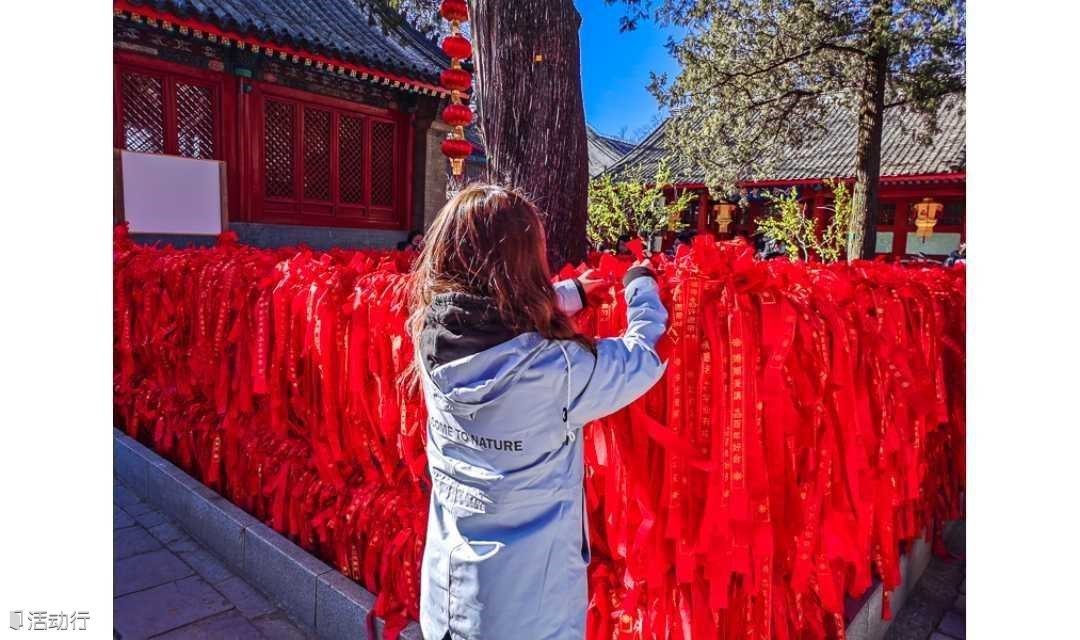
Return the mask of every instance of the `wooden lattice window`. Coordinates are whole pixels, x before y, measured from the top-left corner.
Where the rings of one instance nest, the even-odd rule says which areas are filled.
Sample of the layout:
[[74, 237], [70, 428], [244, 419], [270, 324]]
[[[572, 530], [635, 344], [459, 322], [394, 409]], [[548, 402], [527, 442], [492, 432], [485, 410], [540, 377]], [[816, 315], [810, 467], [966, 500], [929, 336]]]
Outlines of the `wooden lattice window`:
[[880, 228], [886, 226], [891, 227], [895, 225], [896, 213], [896, 203], [879, 203], [878, 215], [877, 220], [877, 224]]
[[116, 71], [117, 77], [115, 100], [118, 117], [115, 145], [119, 148], [130, 151], [174, 155], [207, 159], [220, 157], [218, 138], [220, 114], [218, 85], [208, 82], [201, 82], [179, 74], [133, 67], [119, 66]]
[[363, 200], [365, 171], [364, 166], [364, 136], [365, 122], [363, 118], [345, 115], [341, 115], [338, 139], [338, 165], [341, 202], [349, 204], [362, 204]]
[[258, 94], [260, 121], [254, 125], [261, 139], [261, 187], [254, 204], [253, 218], [266, 222], [340, 226], [380, 226], [402, 228], [406, 223], [404, 165], [408, 155], [402, 137], [404, 129], [395, 118], [350, 108], [343, 103], [306, 94], [275, 88]]
[[164, 86], [161, 78], [134, 72], [123, 72], [120, 83], [122, 99], [121, 121], [123, 148], [130, 151], [161, 154], [165, 152], [164, 111]]
[[176, 119], [178, 154], [187, 157], [208, 159], [215, 157], [215, 123], [214, 92], [210, 86], [176, 82]]
[[962, 200], [945, 201], [940, 223], [943, 226], [962, 226], [965, 222], [965, 216], [966, 202]]
[[394, 169], [395, 165], [394, 150], [395, 131], [393, 123], [377, 121], [372, 123], [371, 132], [371, 206], [386, 207], [392, 207], [394, 198]]
[[264, 168], [266, 185], [266, 196], [290, 198], [295, 196], [293, 168], [293, 159], [295, 147], [295, 106], [290, 103], [268, 100], [265, 104]]
[[331, 114], [327, 111], [305, 107], [304, 112], [304, 199], [329, 201], [331, 197], [330, 139], [331, 133]]

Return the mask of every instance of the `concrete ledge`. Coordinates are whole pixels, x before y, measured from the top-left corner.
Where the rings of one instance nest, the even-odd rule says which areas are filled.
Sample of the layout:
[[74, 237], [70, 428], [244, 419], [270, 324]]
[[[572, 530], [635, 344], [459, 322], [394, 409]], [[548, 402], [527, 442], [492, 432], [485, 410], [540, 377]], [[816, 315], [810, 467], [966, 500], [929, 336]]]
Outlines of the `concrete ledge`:
[[114, 430], [114, 471], [139, 498], [145, 499], [147, 495], [147, 480], [148, 450], [142, 445], [119, 430]]
[[[893, 621], [881, 619], [883, 585], [878, 581], [863, 596], [854, 601], [849, 601], [849, 613], [845, 636], [849, 640], [882, 640]], [[913, 544], [911, 551], [900, 558], [900, 565], [902, 582], [893, 592], [890, 605], [894, 617], [901, 609], [931, 560], [931, 545], [921, 538]], [[956, 523], [951, 522], [946, 525], [943, 535], [947, 537]]]
[[[366, 638], [366, 615], [374, 606], [375, 599], [372, 594], [352, 580], [335, 571], [330, 571], [319, 576], [316, 582], [316, 612], [317, 632], [324, 637], [357, 638]], [[364, 616], [341, 615], [355, 610], [364, 611]]]
[[243, 530], [243, 574], [260, 587], [277, 596], [287, 610], [312, 629], [316, 628], [317, 577], [334, 570], [305, 552], [296, 553], [299, 549], [285, 538], [262, 523]]
[[[376, 600], [372, 594], [197, 481], [172, 464], [119, 430], [114, 430], [114, 471], [139, 497], [153, 504], [213, 551], [232, 569], [279, 603], [296, 619], [314, 629], [322, 639], [367, 638], [366, 619]], [[848, 603], [846, 635], [849, 640], [882, 640], [892, 621], [881, 620], [882, 585], [878, 582], [863, 596]], [[930, 561], [932, 548], [920, 538], [900, 561], [903, 582], [894, 592], [891, 605], [894, 614], [899, 611]], [[411, 623], [401, 634], [402, 640], [423, 640], [418, 625]], [[376, 619], [377, 637], [381, 637], [383, 621]], [[948, 535], [955, 523], [950, 523], [944, 533]]]
[[[367, 638], [366, 619], [376, 600], [372, 594], [188, 475], [171, 463], [119, 430], [114, 429], [114, 471], [140, 498], [152, 504], [175, 521], [192, 536], [217, 554], [224, 563], [286, 609], [289, 614], [327, 640]], [[402, 640], [422, 640], [418, 625], [411, 623], [401, 634]], [[376, 629], [380, 638], [383, 621], [376, 619]]]

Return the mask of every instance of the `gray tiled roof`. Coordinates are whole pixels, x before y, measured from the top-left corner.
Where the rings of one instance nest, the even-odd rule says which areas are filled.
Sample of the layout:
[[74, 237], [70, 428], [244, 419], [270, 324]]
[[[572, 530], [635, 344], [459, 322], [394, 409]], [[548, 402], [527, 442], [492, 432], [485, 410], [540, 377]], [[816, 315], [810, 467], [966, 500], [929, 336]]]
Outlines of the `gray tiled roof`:
[[434, 81], [448, 62], [438, 45], [415, 29], [380, 0], [359, 3], [348, 0], [132, 0], [134, 4], [144, 4], [179, 17], [199, 20], [242, 35], [252, 35], [271, 42], [329, 56], [416, 79]]
[[477, 122], [475, 121], [470, 125], [464, 128], [465, 138], [472, 143], [473, 148], [468, 160], [475, 163], [486, 164], [487, 160], [483, 137]]
[[[627, 152], [635, 148], [633, 144], [616, 138], [599, 134], [590, 126], [586, 124], [587, 146], [590, 177], [598, 175], [614, 163]], [[483, 138], [478, 127], [475, 123], [465, 129], [466, 138], [473, 144], [473, 152], [469, 158], [469, 162], [482, 163], [486, 162]]]
[[635, 148], [633, 144], [613, 137], [603, 135], [596, 131], [590, 126], [586, 125], [589, 171], [590, 176], [598, 175], [630, 151]]
[[[901, 109], [887, 110], [883, 130], [881, 176], [903, 176], [963, 172], [966, 166], [966, 124], [962, 94], [946, 99], [939, 111], [938, 122], [941, 130], [929, 144], [921, 144], [914, 136], [917, 126], [916, 116]], [[853, 176], [855, 169], [855, 151], [857, 131], [857, 115], [839, 105], [828, 112], [824, 122], [825, 132], [803, 148], [786, 150], [780, 154], [773, 171], [766, 175], [745, 175], [743, 180], [793, 180]], [[611, 174], [619, 174], [640, 171], [644, 175], [653, 175], [658, 161], [669, 154], [665, 138], [666, 120], [633, 150], [608, 169]], [[684, 155], [676, 153], [669, 156], [669, 165], [679, 182], [704, 182], [704, 173], [700, 167], [692, 165]]]

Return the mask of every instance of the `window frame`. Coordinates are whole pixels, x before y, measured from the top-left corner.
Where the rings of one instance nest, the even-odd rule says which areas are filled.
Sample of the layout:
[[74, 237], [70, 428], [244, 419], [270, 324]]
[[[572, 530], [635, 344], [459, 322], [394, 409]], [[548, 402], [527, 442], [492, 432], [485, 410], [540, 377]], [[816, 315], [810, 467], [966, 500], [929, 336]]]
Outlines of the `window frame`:
[[[156, 77], [169, 76], [184, 82], [212, 87], [214, 94], [214, 160], [225, 162], [230, 221], [368, 229], [403, 230], [410, 229], [414, 219], [413, 205], [414, 190], [423, 186], [414, 185], [415, 115], [392, 103], [385, 108], [280, 85], [273, 80], [249, 80], [226, 72], [222, 61], [210, 60], [209, 64], [220, 68], [198, 67], [162, 59], [145, 53], [116, 49], [113, 53], [113, 70], [114, 148], [123, 149], [121, 73], [128, 70]], [[374, 207], [364, 215], [348, 216], [321, 215], [315, 216], [283, 211], [264, 212], [262, 150], [262, 104], [258, 97], [264, 94], [276, 95], [321, 108], [341, 109], [362, 116], [370, 128], [370, 117], [385, 120], [395, 124], [393, 207]], [[175, 107], [166, 106], [166, 116], [174, 125], [165, 129], [167, 149], [176, 149]], [[370, 161], [365, 157], [364, 164], [370, 169]]]
[[224, 105], [225, 94], [222, 74], [155, 59], [145, 59], [119, 55], [114, 58], [114, 93], [113, 97], [114, 113], [114, 147], [125, 151], [145, 153], [126, 149], [123, 123], [124, 99], [122, 85], [123, 74], [129, 72], [157, 78], [162, 84], [164, 151], [160, 154], [182, 157], [179, 152], [179, 131], [177, 119], [176, 88], [177, 82], [210, 89], [212, 98], [213, 130], [213, 154], [204, 160], [225, 160], [227, 155], [223, 119], [226, 112]]
[[[249, 153], [251, 160], [252, 177], [250, 181], [252, 221], [261, 223], [354, 228], [408, 229], [411, 222], [411, 160], [412, 131], [410, 114], [258, 81], [251, 82], [250, 137]], [[266, 196], [265, 146], [266, 125], [265, 114], [267, 100], [293, 104], [295, 109], [292, 138], [293, 198]], [[310, 109], [330, 111], [330, 201], [305, 198], [303, 186], [304, 148], [304, 112]], [[363, 122], [362, 155], [363, 168], [362, 203], [343, 202], [341, 192], [340, 142], [341, 120], [343, 116], [361, 118]], [[393, 125], [392, 202], [388, 207], [372, 205], [372, 126], [376, 121]]]

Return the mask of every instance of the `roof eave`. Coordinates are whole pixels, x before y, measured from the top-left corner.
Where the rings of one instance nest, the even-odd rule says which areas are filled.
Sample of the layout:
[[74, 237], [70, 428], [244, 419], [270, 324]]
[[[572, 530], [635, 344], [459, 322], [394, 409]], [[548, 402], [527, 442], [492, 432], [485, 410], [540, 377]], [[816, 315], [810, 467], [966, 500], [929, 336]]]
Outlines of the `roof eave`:
[[134, 16], [141, 21], [160, 23], [167, 30], [177, 29], [201, 32], [228, 45], [234, 42], [239, 46], [285, 53], [287, 57], [304, 60], [306, 64], [317, 64], [356, 77], [377, 79], [384, 84], [444, 97], [450, 95], [433, 76], [422, 73], [411, 73], [398, 67], [390, 68], [377, 66], [361, 57], [320, 46], [306, 49], [298, 48], [293, 38], [281, 38], [265, 29], [255, 34], [239, 28], [229, 29], [198, 18], [160, 10], [146, 5], [137, 5], [127, 0], [114, 0], [114, 16]]

